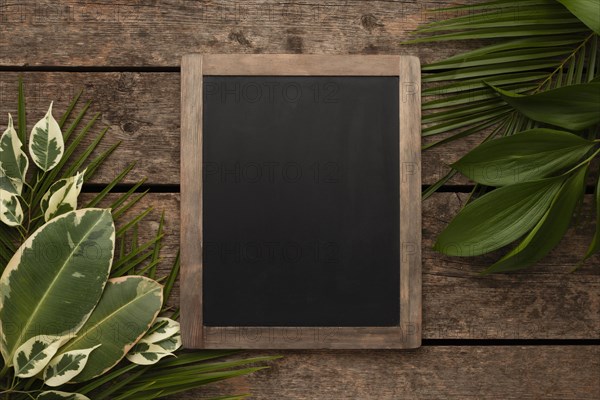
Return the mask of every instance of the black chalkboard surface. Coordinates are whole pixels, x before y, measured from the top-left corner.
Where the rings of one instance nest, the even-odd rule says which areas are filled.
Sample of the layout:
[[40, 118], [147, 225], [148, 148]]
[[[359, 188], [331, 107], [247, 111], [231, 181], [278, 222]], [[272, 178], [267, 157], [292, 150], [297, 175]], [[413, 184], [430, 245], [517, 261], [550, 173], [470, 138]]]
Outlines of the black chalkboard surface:
[[248, 55], [190, 55], [182, 59], [181, 190], [181, 330], [185, 348], [415, 348], [421, 344], [420, 94], [419, 63], [415, 57], [390, 56]]
[[256, 76], [234, 77], [206, 76], [204, 80], [203, 145], [204, 174], [203, 181], [204, 282], [203, 301], [204, 323], [208, 326], [391, 326], [399, 324], [399, 196], [398, 77], [322, 77]]

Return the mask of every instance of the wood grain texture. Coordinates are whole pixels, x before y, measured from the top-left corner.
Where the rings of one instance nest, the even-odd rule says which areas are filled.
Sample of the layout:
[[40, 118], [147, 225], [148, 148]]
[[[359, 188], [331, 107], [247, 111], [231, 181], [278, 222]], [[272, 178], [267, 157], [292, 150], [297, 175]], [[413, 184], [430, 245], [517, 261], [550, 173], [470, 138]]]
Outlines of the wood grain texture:
[[410, 32], [422, 23], [443, 17], [448, 14], [431, 12], [446, 6], [475, 1], [431, 0], [417, 2], [336, 0], [315, 2], [266, 0], [218, 0], [189, 1], [183, 0], [140, 0], [129, 2], [65, 0], [59, 2], [48, 0], [37, 1], [33, 0], [15, 1], [1, 0], [0, 8], [0, 65], [10, 66], [31, 65], [75, 66], [178, 66], [183, 53], [243, 53], [370, 54], [415, 55], [426, 61], [456, 52], [461, 45], [403, 45], [402, 42], [410, 38]]
[[[577, 273], [569, 274], [586, 250], [594, 228], [592, 220], [581, 220], [577, 228], [571, 230], [560, 246], [534, 268], [510, 275], [478, 276], [478, 272], [491, 263], [498, 254], [470, 259], [443, 256], [431, 250], [434, 239], [465, 200], [468, 194], [438, 193], [423, 203], [423, 339], [600, 339], [600, 271], [597, 267], [600, 263], [600, 256], [595, 256]], [[161, 256], [163, 260], [160, 271], [164, 274], [173, 261], [179, 245], [179, 194], [149, 194], [132, 212], [139, 211], [151, 205], [155, 210], [141, 226], [140, 241], [147, 240], [156, 231], [161, 212], [165, 210], [165, 246]], [[176, 308], [179, 303], [179, 289], [177, 285], [169, 302]], [[591, 214], [592, 198], [591, 194], [586, 199], [582, 212]], [[83, 198], [89, 198], [90, 194], [82, 194]]]
[[[371, 400], [414, 400], [449, 399], [454, 400], [477, 399], [518, 400], [551, 399], [557, 400], [574, 399], [598, 399], [600, 395], [600, 347], [588, 346], [508, 346], [464, 347], [424, 346], [419, 349], [407, 351], [315, 351], [286, 352], [283, 359], [271, 362], [271, 368], [250, 376], [213, 385], [195, 392], [173, 397], [182, 400], [198, 399], [225, 393], [252, 393], [251, 399], [256, 400], [346, 400], [350, 399]], [[255, 352], [248, 355], [259, 355]]]
[[[85, 90], [82, 100], [94, 99], [93, 112], [103, 113], [97, 128], [106, 126], [110, 128], [100, 149], [105, 149], [117, 141], [122, 142], [110, 162], [103, 165], [92, 181], [96, 183], [107, 183], [132, 161], [136, 161], [136, 167], [125, 180], [130, 183], [147, 176], [149, 184], [178, 184], [180, 165], [180, 73], [137, 73], [125, 72], [95, 73], [39, 72], [27, 72], [22, 74], [25, 78], [29, 127], [45, 114], [50, 100], [54, 100], [54, 109], [57, 114], [65, 109], [70, 100], [81, 89]], [[424, 184], [431, 184], [446, 174], [449, 165], [477, 144], [483, 137], [472, 136], [449, 145], [425, 151], [422, 156], [422, 180]], [[8, 111], [16, 116], [18, 72], [1, 72], [0, 77], [0, 126], [5, 126]], [[468, 180], [457, 176], [448, 184], [467, 184]], [[411, 86], [405, 86], [406, 90], [412, 90]]]
[[199, 55], [186, 55], [182, 61], [181, 92], [181, 146], [180, 150], [181, 158], [181, 203], [180, 226], [181, 260], [180, 280], [181, 296], [181, 328], [183, 345], [187, 348], [203, 348], [204, 340], [202, 307], [203, 261], [203, 186], [202, 182], [203, 170], [203, 117], [203, 58]]

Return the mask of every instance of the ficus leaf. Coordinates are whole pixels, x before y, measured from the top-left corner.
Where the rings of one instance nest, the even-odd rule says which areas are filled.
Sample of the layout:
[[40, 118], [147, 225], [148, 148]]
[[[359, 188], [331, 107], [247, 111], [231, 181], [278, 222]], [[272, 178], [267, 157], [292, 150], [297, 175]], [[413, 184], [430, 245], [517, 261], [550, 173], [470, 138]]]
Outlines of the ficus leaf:
[[40, 207], [44, 215], [45, 222], [53, 218], [66, 212], [74, 210], [77, 208], [77, 199], [82, 187], [85, 170], [84, 171], [73, 176], [59, 180], [52, 185], [44, 195], [40, 202]]
[[595, 143], [568, 132], [539, 128], [526, 131], [521, 133], [484, 142], [451, 166], [475, 182], [490, 186], [501, 186], [548, 177], [552, 174], [574, 165], [590, 150], [594, 147]]
[[25, 153], [22, 149], [22, 144], [13, 125], [12, 117], [9, 113], [9, 120], [8, 127], [0, 138], [0, 169], [2, 174], [11, 180], [16, 190], [16, 194], [21, 195], [23, 184], [28, 169], [29, 161]]
[[67, 352], [63, 352], [54, 357], [46, 367], [43, 374], [45, 384], [52, 387], [56, 387], [64, 384], [70, 381], [82, 372], [88, 362], [90, 354], [96, 349], [102, 345], [100, 344], [93, 347], [84, 349], [71, 350]]
[[139, 342], [127, 355], [127, 359], [131, 362], [140, 365], [151, 365], [156, 363], [163, 358], [168, 356], [173, 355], [170, 351], [165, 350], [161, 345], [156, 344], [144, 342]]
[[0, 221], [7, 225], [12, 227], [21, 225], [24, 216], [22, 208], [18, 198], [15, 194], [9, 192], [3, 189], [0, 189]]
[[30, 235], [16, 252], [6, 267], [0, 281], [0, 326], [2, 333], [0, 346], [6, 365], [12, 365], [14, 354], [20, 346], [32, 337], [40, 334], [62, 336], [75, 334], [82, 326], [98, 303], [110, 271], [114, 252], [115, 230], [110, 210], [89, 208], [69, 212], [51, 220]]
[[86, 366], [80, 374], [73, 378], [73, 382], [82, 382], [103, 374], [116, 365], [148, 330], [162, 307], [162, 286], [155, 281], [141, 276], [127, 276], [109, 280], [100, 301], [90, 317], [81, 329], [81, 334], [69, 342], [60, 350], [59, 354], [73, 350], [89, 348], [100, 344], [104, 347], [99, 351], [92, 353]]
[[64, 152], [64, 139], [59, 125], [52, 115], [52, 102], [46, 114], [42, 119], [36, 123], [31, 132], [29, 142], [29, 152], [35, 164], [43, 171], [48, 171], [55, 167], [59, 162]]
[[600, 35], [600, 3], [596, 0], [557, 0], [562, 4], [574, 15], [591, 29]]
[[586, 168], [579, 168], [564, 184], [558, 193], [547, 211], [534, 228], [523, 240], [519, 245], [494, 264], [485, 270], [483, 274], [514, 271], [529, 267], [533, 265], [545, 256], [560, 242], [571, 222], [575, 208], [582, 198], [585, 187]]
[[14, 368], [16, 376], [22, 378], [31, 377], [42, 371], [56, 353], [61, 345], [65, 342], [64, 336], [40, 335], [31, 338], [17, 349], [13, 361]]
[[77, 393], [69, 393], [60, 391], [56, 391], [50, 390], [52, 391], [45, 391], [39, 394], [36, 398], [36, 400], [91, 400], [87, 396]]
[[[155, 320], [152, 328], [150, 329], [149, 333], [144, 336], [141, 341], [149, 343], [157, 343], [173, 336], [180, 332], [180, 323], [169, 318], [160, 317]], [[161, 325], [156, 329], [153, 327]]]
[[563, 178], [548, 178], [536, 181], [519, 183], [498, 188], [482, 196], [468, 205], [455, 217], [438, 237], [434, 249], [444, 254], [456, 256], [471, 256], [480, 255], [500, 248], [518, 239], [530, 230], [540, 219], [544, 215], [562, 184]]
[[536, 121], [558, 126], [569, 130], [578, 131], [584, 129], [600, 122], [600, 82], [592, 81], [587, 83], [565, 86], [530, 95], [522, 95], [510, 92], [490, 85], [508, 104], [526, 116]]

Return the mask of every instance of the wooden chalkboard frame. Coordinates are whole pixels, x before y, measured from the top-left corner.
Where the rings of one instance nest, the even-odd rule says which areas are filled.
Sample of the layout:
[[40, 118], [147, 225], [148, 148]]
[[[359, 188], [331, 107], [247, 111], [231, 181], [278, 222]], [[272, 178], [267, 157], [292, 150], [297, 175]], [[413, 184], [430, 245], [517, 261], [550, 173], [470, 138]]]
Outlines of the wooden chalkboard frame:
[[[219, 55], [190, 54], [183, 56], [181, 68], [181, 271], [180, 279], [181, 293], [180, 299], [182, 338], [185, 348], [301, 349], [318, 348], [344, 349], [361, 348], [415, 348], [421, 345], [421, 195], [420, 116], [420, 64], [418, 58], [410, 56], [364, 55]], [[391, 327], [209, 327], [203, 324], [202, 311], [202, 239], [202, 180], [197, 178], [202, 175], [203, 75], [221, 76], [399, 76], [399, 97], [400, 235], [400, 325]]]

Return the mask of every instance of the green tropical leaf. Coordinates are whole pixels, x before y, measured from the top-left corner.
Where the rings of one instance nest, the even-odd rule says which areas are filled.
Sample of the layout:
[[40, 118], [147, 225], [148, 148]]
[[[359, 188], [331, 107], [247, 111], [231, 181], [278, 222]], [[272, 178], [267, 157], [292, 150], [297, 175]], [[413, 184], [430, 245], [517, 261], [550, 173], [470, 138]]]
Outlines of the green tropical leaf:
[[140, 276], [129, 276], [110, 279], [98, 304], [90, 317], [81, 329], [82, 333], [62, 347], [59, 353], [88, 348], [102, 344], [101, 351], [92, 353], [86, 366], [80, 374], [74, 378], [74, 382], [82, 382], [103, 374], [115, 366], [149, 329], [161, 308], [163, 299], [161, 285], [151, 279]]
[[574, 15], [591, 29], [600, 35], [600, 2], [597, 0], [557, 0], [562, 4]]
[[490, 186], [501, 186], [548, 177], [552, 174], [574, 165], [595, 146], [595, 143], [568, 132], [539, 128], [510, 136], [488, 141], [480, 145], [451, 166], [475, 182]]
[[534, 120], [576, 131], [584, 129], [600, 122], [600, 82], [593, 81], [588, 83], [566, 86], [530, 95], [520, 95], [495, 87], [491, 86], [506, 102], [521, 113]]
[[140, 341], [150, 343], [157, 343], [173, 336], [180, 332], [180, 323], [169, 318], [163, 317], [158, 317], [155, 321], [153, 326], [148, 332]]
[[82, 209], [64, 214], [48, 222], [37, 230], [22, 244], [6, 267], [0, 281], [0, 326], [3, 333], [0, 348], [6, 364], [12, 365], [14, 355], [19, 347], [32, 337], [42, 334], [61, 336], [74, 334], [81, 328], [99, 301], [112, 264], [114, 250], [115, 230], [110, 211], [102, 209]]
[[595, 192], [596, 219], [596, 230], [591, 243], [583, 259], [586, 260], [593, 255], [599, 251], [600, 251], [600, 175], [599, 173], [598, 181], [596, 185]]
[[25, 153], [22, 149], [22, 144], [14, 127], [11, 115], [9, 113], [9, 120], [8, 127], [0, 138], [0, 167], [1, 173], [12, 181], [16, 190], [15, 194], [20, 195], [22, 191], [23, 182], [25, 182], [25, 177], [28, 169], [29, 161]]
[[64, 151], [64, 142], [62, 133], [59, 125], [52, 115], [52, 102], [46, 114], [41, 120], [36, 123], [31, 132], [29, 142], [29, 152], [34, 162], [41, 170], [45, 172], [54, 168], [60, 161]]
[[37, 395], [36, 400], [91, 400], [84, 395], [76, 393], [70, 393], [59, 391], [45, 391]]
[[550, 252], [560, 241], [570, 225], [574, 212], [584, 193], [585, 186], [586, 168], [581, 168], [566, 181], [545, 214], [519, 245], [490, 267], [485, 270], [483, 274], [515, 271], [532, 266]]
[[30, 339], [17, 349], [13, 361], [14, 368], [16, 377], [25, 378], [34, 376], [44, 369], [45, 366], [49, 363], [60, 347], [66, 340], [63, 336], [41, 335]]
[[84, 171], [68, 178], [61, 179], [54, 183], [44, 195], [40, 202], [40, 207], [46, 222], [57, 216], [76, 209], [77, 207], [77, 199], [83, 185], [85, 170]]
[[480, 255], [500, 248], [518, 239], [530, 230], [547, 211], [553, 199], [562, 186], [563, 177], [558, 177], [529, 182], [518, 183], [493, 190], [469, 204], [455, 217], [438, 237], [434, 249], [444, 254], [458, 256], [471, 256]]
[[145, 342], [138, 342], [134, 347], [127, 355], [127, 359], [131, 362], [135, 364], [142, 365], [151, 365], [156, 363], [165, 357], [169, 356], [173, 356], [172, 352], [166, 350], [161, 346], [157, 344]]
[[103, 344], [99, 344], [91, 348], [72, 350], [66, 352], [62, 352], [52, 359], [52, 361], [45, 367], [43, 375], [45, 384], [52, 387], [56, 387], [64, 384], [70, 381], [82, 372], [89, 361], [89, 355]]
[[24, 215], [22, 208], [17, 196], [14, 194], [3, 189], [0, 189], [0, 221], [11, 227], [18, 226], [22, 224]]

